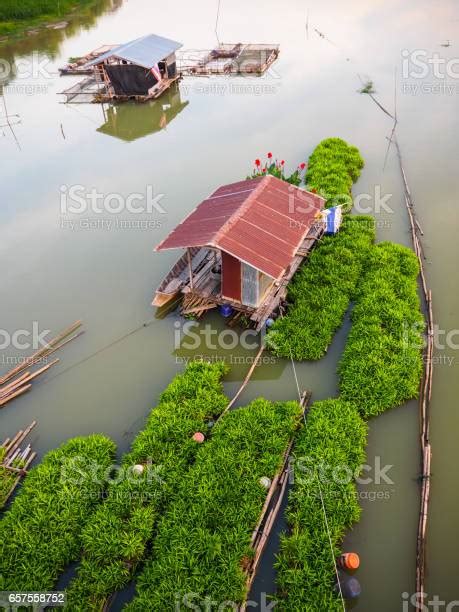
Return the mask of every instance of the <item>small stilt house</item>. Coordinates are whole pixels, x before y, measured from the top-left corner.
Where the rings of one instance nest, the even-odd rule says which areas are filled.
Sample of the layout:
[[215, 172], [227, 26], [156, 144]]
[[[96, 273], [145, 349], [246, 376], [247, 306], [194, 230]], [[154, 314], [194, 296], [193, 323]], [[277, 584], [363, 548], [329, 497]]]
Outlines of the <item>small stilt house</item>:
[[157, 97], [179, 78], [177, 71], [176, 58], [175, 53], [183, 44], [154, 34], [150, 34], [124, 44], [119, 45], [100, 55], [86, 65], [85, 68], [92, 67], [95, 75], [96, 81], [105, 83], [106, 89], [105, 96], [110, 99], [151, 98]]
[[322, 197], [289, 184], [271, 175], [222, 186], [202, 202], [156, 247], [156, 251], [171, 249], [187, 249], [162, 282], [156, 293], [153, 305], [162, 306], [180, 293], [184, 294], [183, 313], [200, 314], [217, 306], [227, 306], [248, 316], [259, 329], [286, 296], [286, 287], [292, 276], [324, 231], [325, 225], [321, 215], [325, 202]]

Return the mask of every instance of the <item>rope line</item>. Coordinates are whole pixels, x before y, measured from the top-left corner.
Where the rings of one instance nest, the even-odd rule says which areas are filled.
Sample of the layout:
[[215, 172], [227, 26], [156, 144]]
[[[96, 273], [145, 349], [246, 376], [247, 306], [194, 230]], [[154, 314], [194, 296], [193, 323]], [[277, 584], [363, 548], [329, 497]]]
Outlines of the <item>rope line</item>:
[[[331, 538], [326, 510], [323, 498], [322, 490], [320, 484], [320, 480], [317, 473], [317, 469], [315, 472], [318, 484], [324, 521], [330, 546], [331, 554], [340, 595], [342, 607], [344, 611], [346, 611], [344, 597], [342, 591], [341, 583], [335, 558], [335, 555]], [[287, 341], [289, 349], [291, 363], [300, 402], [301, 402], [301, 392], [299, 382], [292, 351], [290, 344]], [[303, 414], [304, 425], [307, 426], [306, 415], [305, 411]], [[281, 313], [281, 318], [284, 318], [282, 312]]]
[[326, 528], [330, 546], [331, 554], [333, 561], [336, 576], [343, 609], [344, 611], [346, 610], [345, 605], [344, 597], [342, 592], [341, 583], [339, 578], [338, 569], [336, 563], [334, 551], [329, 528], [328, 520], [327, 516], [321, 488], [320, 483], [320, 478], [315, 470], [318, 485], [321, 502]]

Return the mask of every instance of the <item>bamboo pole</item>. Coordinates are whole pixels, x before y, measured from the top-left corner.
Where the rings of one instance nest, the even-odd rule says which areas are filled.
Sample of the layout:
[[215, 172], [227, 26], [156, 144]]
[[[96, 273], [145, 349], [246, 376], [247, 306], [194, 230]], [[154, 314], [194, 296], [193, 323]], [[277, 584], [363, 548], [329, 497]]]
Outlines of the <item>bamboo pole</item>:
[[24, 431], [20, 430], [13, 439], [6, 451], [7, 455], [14, 451], [29, 434], [38, 422], [34, 420]]
[[420, 409], [421, 476], [422, 483], [420, 498], [420, 512], [418, 526], [416, 550], [416, 593], [418, 593], [416, 609], [420, 612], [425, 609], [424, 603], [425, 597], [425, 584], [426, 539], [430, 493], [431, 461], [430, 428], [430, 414], [429, 407], [432, 391], [433, 369], [432, 365], [434, 328], [433, 318], [432, 294], [427, 284], [423, 261], [424, 255], [421, 241], [417, 234], [418, 230], [422, 236], [424, 232], [414, 216], [414, 204], [403, 165], [401, 153], [398, 141], [394, 138], [395, 144], [404, 185], [406, 207], [408, 212], [414, 249], [419, 261], [421, 283], [427, 311], [427, 344], [424, 350], [424, 375], [421, 383], [419, 403]]
[[22, 376], [12, 383], [5, 388], [0, 390], [0, 400], [4, 399], [8, 397], [16, 390], [25, 384], [30, 382], [53, 366], [54, 365], [59, 362], [59, 359], [55, 359], [55, 360], [31, 374], [29, 372]]
[[265, 348], [265, 345], [262, 341], [262, 343], [253, 363], [250, 368], [241, 386], [233, 398], [229, 403], [224, 411], [219, 418], [221, 418], [234, 404], [245, 388], [249, 381], [258, 363]]
[[0, 407], [1, 407], [10, 401], [21, 395], [29, 390], [32, 386], [33, 385], [29, 384], [24, 387], [21, 388], [7, 397], [3, 399], [0, 400]]
[[65, 344], [63, 340], [82, 325], [82, 321], [77, 321], [70, 326], [51, 340], [48, 344], [37, 351], [34, 354], [27, 358], [20, 364], [5, 374], [4, 376], [0, 377], [0, 385], [2, 385], [9, 380], [24, 370], [30, 365], [34, 364], [44, 356], [50, 354]]

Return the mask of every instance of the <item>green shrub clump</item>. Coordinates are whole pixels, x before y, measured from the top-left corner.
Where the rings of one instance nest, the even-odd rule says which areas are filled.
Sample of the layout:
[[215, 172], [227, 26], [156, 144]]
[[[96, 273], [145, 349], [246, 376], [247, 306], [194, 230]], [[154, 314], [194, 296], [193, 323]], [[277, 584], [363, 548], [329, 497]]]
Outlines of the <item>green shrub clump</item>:
[[277, 319], [267, 335], [267, 345], [275, 354], [285, 357], [292, 357], [297, 360], [316, 360], [323, 357], [336, 331], [340, 326], [355, 290], [375, 237], [374, 220], [367, 216], [350, 216], [344, 218], [340, 231], [336, 236], [325, 236], [312, 253], [306, 263], [298, 270], [289, 286], [288, 295], [289, 306], [285, 317]]
[[4, 21], [19, 20], [25, 20], [43, 16], [57, 17], [61, 16], [76, 6], [88, 4], [91, 0], [2, 0], [0, 4], [0, 20]]
[[[131, 579], [139, 562], [143, 559], [148, 544], [152, 537], [156, 521], [177, 493], [178, 484], [186, 477], [200, 445], [191, 438], [196, 431], [206, 433], [210, 430], [211, 420], [222, 412], [229, 400], [223, 395], [221, 380], [227, 368], [223, 363], [204, 363], [192, 362], [183, 374], [176, 376], [159, 398], [159, 404], [152, 410], [145, 428], [134, 440], [131, 451], [123, 457], [122, 465], [126, 476], [118, 479], [109, 486], [106, 501], [98, 508], [82, 532], [83, 557], [78, 569], [77, 577], [72, 581], [67, 592], [69, 610], [101, 610], [112, 593], [124, 587]], [[136, 465], [144, 465], [143, 474], [135, 474], [132, 468]]]
[[[293, 458], [293, 468], [294, 484], [289, 496], [287, 519], [290, 532], [281, 536], [281, 544], [276, 566], [278, 570], [277, 583], [278, 606], [274, 609], [287, 612], [298, 611], [310, 612], [343, 610], [339, 595], [334, 588], [336, 579], [333, 557], [340, 555], [340, 545], [347, 529], [359, 519], [361, 510], [357, 500], [357, 493], [352, 474], [356, 476], [364, 463], [367, 428], [354, 405], [338, 399], [331, 399], [314, 403], [308, 415], [306, 425], [301, 431], [296, 442]], [[324, 518], [320, 493], [322, 493], [333, 548], [332, 552]]]
[[353, 183], [357, 181], [364, 165], [364, 161], [356, 147], [348, 144], [340, 138], [328, 138], [319, 143], [309, 158], [308, 167], [305, 180], [308, 191], [314, 190], [327, 200], [326, 208], [342, 204], [344, 209], [350, 211], [352, 207], [352, 200], [351, 191]]
[[0, 590], [23, 591], [51, 591], [59, 575], [69, 563], [77, 559], [81, 548], [81, 534], [85, 524], [103, 494], [106, 470], [112, 465], [115, 452], [115, 444], [103, 435], [73, 438], [57, 449], [47, 453], [39, 465], [31, 469], [13, 503], [0, 522]]
[[216, 426], [210, 441], [199, 450], [196, 460], [186, 479], [182, 479], [179, 494], [160, 521], [151, 556], [137, 582], [137, 595], [127, 608], [128, 612], [141, 611], [171, 610], [183, 606], [204, 609], [206, 602], [234, 602], [223, 609], [232, 609], [244, 600], [246, 578], [244, 567], [253, 554], [250, 543], [252, 534], [260, 516], [267, 492], [260, 482], [261, 477], [272, 478], [280, 467], [285, 450], [301, 419], [301, 410], [297, 402], [273, 403], [259, 398], [247, 406], [228, 413]]
[[417, 281], [419, 263], [415, 254], [407, 247], [383, 241], [371, 250], [367, 270], [357, 294], [355, 307], [352, 313], [352, 326], [339, 367], [341, 397], [356, 404], [364, 417], [368, 418], [400, 404], [409, 399], [417, 396], [423, 368], [421, 347], [424, 321], [420, 308]]

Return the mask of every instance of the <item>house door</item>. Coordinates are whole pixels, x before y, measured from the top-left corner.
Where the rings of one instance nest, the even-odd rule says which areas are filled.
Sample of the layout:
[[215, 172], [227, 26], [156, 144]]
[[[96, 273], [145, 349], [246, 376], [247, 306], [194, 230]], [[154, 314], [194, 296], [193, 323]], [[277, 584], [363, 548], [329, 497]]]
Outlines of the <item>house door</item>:
[[241, 303], [241, 263], [239, 260], [223, 251], [222, 252], [222, 296]]

